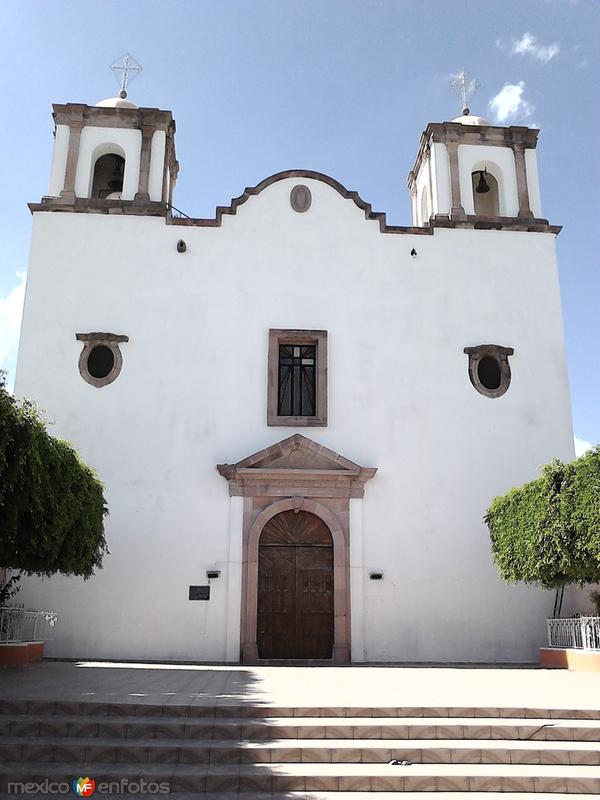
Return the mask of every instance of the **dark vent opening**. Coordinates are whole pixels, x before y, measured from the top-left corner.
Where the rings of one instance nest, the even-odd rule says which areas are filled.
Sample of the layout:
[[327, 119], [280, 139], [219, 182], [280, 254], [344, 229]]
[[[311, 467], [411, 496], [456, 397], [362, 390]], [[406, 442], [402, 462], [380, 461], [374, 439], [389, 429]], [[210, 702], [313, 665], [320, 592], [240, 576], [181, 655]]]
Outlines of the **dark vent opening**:
[[115, 357], [112, 349], [105, 345], [97, 345], [91, 349], [88, 359], [87, 365], [89, 373], [93, 378], [102, 379], [108, 376], [114, 367]]
[[477, 368], [477, 372], [479, 380], [483, 386], [489, 390], [495, 390], [499, 388], [501, 383], [501, 373], [500, 366], [497, 359], [491, 356], [484, 356], [480, 361]]

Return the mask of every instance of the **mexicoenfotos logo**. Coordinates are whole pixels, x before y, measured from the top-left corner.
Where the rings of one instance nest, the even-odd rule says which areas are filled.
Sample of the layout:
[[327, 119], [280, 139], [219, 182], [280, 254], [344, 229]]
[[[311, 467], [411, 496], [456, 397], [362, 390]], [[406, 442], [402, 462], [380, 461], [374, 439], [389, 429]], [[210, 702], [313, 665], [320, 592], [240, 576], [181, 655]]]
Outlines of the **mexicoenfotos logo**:
[[20, 782], [8, 782], [7, 786], [8, 794], [19, 795], [23, 794], [58, 795], [67, 795], [72, 791], [78, 797], [88, 798], [93, 796], [108, 795], [150, 795], [169, 794], [171, 790], [170, 782], [147, 781], [143, 778], [132, 780], [125, 778], [108, 781], [97, 781], [88, 777], [80, 777], [62, 781], [51, 781], [47, 778], [40, 781]]
[[94, 794], [95, 788], [95, 780], [91, 779], [88, 777], [80, 777], [74, 779], [72, 783], [74, 794], [81, 797], [90, 797]]

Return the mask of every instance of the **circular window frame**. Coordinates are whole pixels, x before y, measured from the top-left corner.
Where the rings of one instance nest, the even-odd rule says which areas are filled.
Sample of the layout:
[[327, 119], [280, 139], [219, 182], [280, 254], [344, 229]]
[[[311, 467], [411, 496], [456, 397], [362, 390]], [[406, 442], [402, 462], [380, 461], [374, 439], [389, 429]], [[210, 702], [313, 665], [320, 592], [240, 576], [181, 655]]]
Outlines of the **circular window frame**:
[[[473, 347], [465, 347], [463, 352], [469, 356], [468, 367], [468, 372], [471, 383], [478, 393], [491, 399], [497, 398], [505, 394], [511, 384], [511, 368], [507, 357], [514, 355], [514, 348], [491, 344], [485, 344]], [[497, 361], [500, 371], [500, 385], [495, 389], [488, 389], [479, 378], [478, 368], [481, 360], [486, 357], [490, 357]]]
[[[76, 333], [76, 339], [83, 342], [84, 346], [80, 354], [78, 364], [81, 377], [89, 384], [97, 388], [101, 388], [115, 381], [119, 375], [121, 371], [123, 363], [123, 358], [119, 344], [130, 341], [128, 336], [109, 333], [97, 332], [89, 333]], [[111, 370], [105, 377], [99, 378], [94, 377], [90, 372], [88, 368], [88, 359], [93, 349], [98, 346], [106, 346], [113, 352], [114, 360], [113, 366]]]

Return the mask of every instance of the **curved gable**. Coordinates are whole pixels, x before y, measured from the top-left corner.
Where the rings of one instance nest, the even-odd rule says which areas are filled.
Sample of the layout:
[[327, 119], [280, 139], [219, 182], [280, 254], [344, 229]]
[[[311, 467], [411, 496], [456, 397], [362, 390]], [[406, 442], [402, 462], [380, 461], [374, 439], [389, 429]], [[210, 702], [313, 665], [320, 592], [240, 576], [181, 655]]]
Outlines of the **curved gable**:
[[365, 218], [379, 223], [380, 232], [424, 234], [428, 235], [432, 234], [432, 229], [408, 226], [392, 226], [387, 224], [385, 212], [376, 212], [372, 210], [372, 206], [361, 198], [358, 192], [349, 190], [335, 179], [321, 172], [309, 170], [286, 170], [274, 174], [263, 180], [254, 187], [246, 187], [241, 195], [233, 199], [229, 206], [217, 206], [214, 218], [205, 218], [173, 217], [170, 222], [176, 225], [187, 225], [207, 227], [220, 227], [223, 215], [237, 215], [237, 209], [251, 197], [256, 196], [272, 185], [280, 181], [291, 178], [303, 178], [322, 182], [335, 190], [344, 199], [351, 199], [357, 207], [364, 212]]

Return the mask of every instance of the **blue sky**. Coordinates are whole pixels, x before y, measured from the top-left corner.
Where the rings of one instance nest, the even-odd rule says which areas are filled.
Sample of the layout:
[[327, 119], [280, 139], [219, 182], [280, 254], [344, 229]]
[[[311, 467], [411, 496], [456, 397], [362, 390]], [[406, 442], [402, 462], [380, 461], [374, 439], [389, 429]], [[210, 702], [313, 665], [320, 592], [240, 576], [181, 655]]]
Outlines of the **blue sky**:
[[214, 216], [214, 209], [279, 169], [302, 168], [321, 170], [358, 192], [393, 224], [411, 224], [406, 178], [427, 122], [449, 120], [458, 113], [458, 102], [448, 85], [452, 74], [465, 67], [482, 85], [470, 103], [473, 111], [503, 124], [534, 124], [541, 128], [538, 155], [544, 216], [564, 228], [557, 241], [575, 434], [584, 441], [600, 442], [600, 284], [598, 110], [600, 4], [594, 0], [400, 0], [168, 0], [2, 0], [0, 11], [3, 39], [0, 66], [4, 80], [4, 120], [0, 158], [3, 189], [0, 196], [0, 368], [14, 370], [23, 278], [27, 264], [31, 222], [26, 202], [38, 200], [47, 190], [52, 144], [51, 102], [94, 102], [116, 93], [117, 85], [108, 65], [128, 50], [145, 68], [131, 85], [130, 97], [138, 104], [173, 110], [177, 123], [177, 152], [181, 167], [174, 203], [191, 216]]

